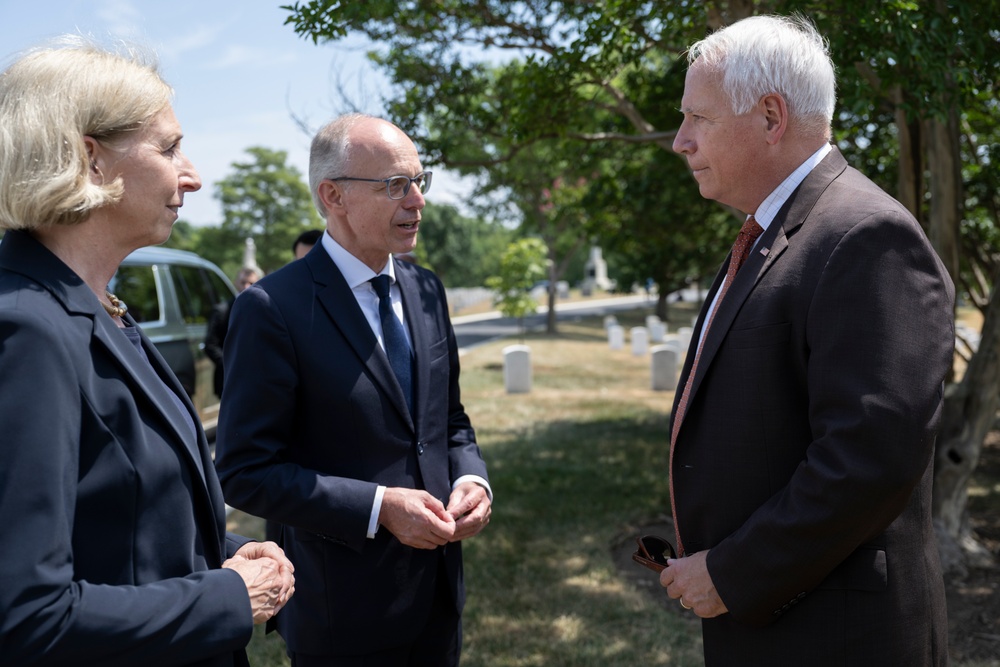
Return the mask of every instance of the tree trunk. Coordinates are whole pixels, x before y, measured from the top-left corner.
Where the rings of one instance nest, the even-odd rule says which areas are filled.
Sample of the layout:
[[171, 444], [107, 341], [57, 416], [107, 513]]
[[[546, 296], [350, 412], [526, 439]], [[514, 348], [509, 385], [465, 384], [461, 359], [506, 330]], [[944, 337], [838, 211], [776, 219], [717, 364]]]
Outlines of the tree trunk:
[[709, 28], [714, 31], [757, 13], [764, 14], [772, 12], [771, 3], [763, 0], [728, 0], [721, 2], [710, 2], [706, 5]]
[[[978, 463], [983, 441], [994, 425], [1000, 399], [997, 389], [1000, 378], [1000, 300], [995, 293], [986, 312], [979, 347], [960, 382], [949, 386], [946, 394], [935, 459], [933, 502], [933, 518], [945, 571], [961, 576], [967, 572], [968, 565], [985, 565], [991, 563], [992, 557], [975, 539], [970, 526], [968, 511], [968, 482]], [[998, 273], [994, 278], [994, 285], [1000, 278]]]
[[[557, 282], [559, 275], [558, 269], [554, 257], [550, 256], [549, 267], [549, 277], [547, 289], [547, 300], [546, 333], [550, 335], [556, 334], [558, 330], [556, 306], [557, 292]], [[555, 254], [550, 249], [550, 255]]]
[[919, 191], [921, 169], [919, 127], [919, 123], [908, 124], [905, 110], [902, 105], [902, 94], [898, 87], [892, 94], [896, 105], [895, 120], [898, 133], [899, 148], [897, 186], [897, 199], [919, 220], [921, 216]]
[[666, 321], [668, 317], [668, 295], [665, 290], [658, 290], [657, 301], [655, 308], [655, 313], [662, 321]]
[[[1000, 397], [1000, 299], [995, 292], [1000, 273], [993, 275], [993, 288], [989, 306], [986, 311], [978, 350], [972, 356], [960, 383], [949, 385], [944, 404], [941, 428], [935, 454], [933, 505], [933, 518], [945, 571], [960, 575], [966, 572], [968, 566], [988, 563], [993, 559], [987, 550], [975, 540], [969, 521], [968, 506], [968, 482], [978, 463], [984, 439], [994, 424]], [[958, 112], [953, 102], [943, 118], [933, 117], [927, 121], [927, 149], [931, 198], [928, 235], [955, 284], [959, 284], [959, 233], [963, 202]], [[933, 9], [943, 20], [948, 20], [949, 8], [945, 0], [934, 0]], [[945, 84], [954, 91], [953, 81]]]
[[928, 120], [928, 163], [930, 171], [930, 187], [931, 191], [929, 239], [940, 256], [954, 283], [959, 285], [959, 234], [962, 205], [962, 183], [960, 157], [960, 137], [957, 113], [952, 107], [944, 121], [934, 119]]
[[[947, 572], [963, 576], [969, 565], [982, 565], [989, 561], [988, 552], [976, 541], [969, 524], [968, 507], [968, 482], [977, 465], [984, 440], [994, 423], [1000, 398], [1000, 300], [994, 293], [986, 312], [978, 351], [974, 353], [960, 382], [949, 386], [944, 404], [941, 429], [935, 455], [933, 514], [943, 564]], [[929, 237], [955, 283], [959, 283], [959, 228], [962, 194], [957, 116], [953, 109], [945, 120], [930, 119], [926, 122], [931, 195]], [[1000, 278], [999, 274], [994, 276], [993, 285]]]

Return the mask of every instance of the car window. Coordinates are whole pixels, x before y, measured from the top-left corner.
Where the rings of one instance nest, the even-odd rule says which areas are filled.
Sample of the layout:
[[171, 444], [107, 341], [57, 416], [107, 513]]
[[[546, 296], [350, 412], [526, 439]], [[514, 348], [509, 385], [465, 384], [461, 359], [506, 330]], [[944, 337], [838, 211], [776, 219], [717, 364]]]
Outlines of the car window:
[[128, 312], [138, 323], [151, 322], [163, 319], [160, 301], [156, 286], [155, 272], [158, 268], [153, 265], [122, 265], [119, 269], [112, 283], [111, 288], [128, 307]]
[[198, 267], [184, 266], [172, 266], [179, 293], [179, 303], [184, 321], [188, 324], [203, 324], [207, 322], [214, 306], [217, 302], [212, 285], [209, 278], [210, 273]]
[[232, 290], [220, 276], [211, 271], [206, 271], [205, 273], [212, 288], [214, 299], [214, 304], [219, 304], [227, 301], [232, 298]]

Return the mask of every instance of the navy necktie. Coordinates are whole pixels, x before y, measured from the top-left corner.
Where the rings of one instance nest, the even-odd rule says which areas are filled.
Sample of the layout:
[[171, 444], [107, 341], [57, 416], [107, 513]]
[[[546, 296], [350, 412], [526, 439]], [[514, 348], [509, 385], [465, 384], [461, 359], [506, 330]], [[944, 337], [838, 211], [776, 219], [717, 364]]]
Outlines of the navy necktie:
[[412, 411], [412, 360], [409, 345], [402, 324], [395, 314], [390, 294], [390, 277], [386, 275], [378, 275], [370, 281], [379, 299], [379, 313], [383, 334], [383, 343], [391, 366], [403, 391], [408, 407]]

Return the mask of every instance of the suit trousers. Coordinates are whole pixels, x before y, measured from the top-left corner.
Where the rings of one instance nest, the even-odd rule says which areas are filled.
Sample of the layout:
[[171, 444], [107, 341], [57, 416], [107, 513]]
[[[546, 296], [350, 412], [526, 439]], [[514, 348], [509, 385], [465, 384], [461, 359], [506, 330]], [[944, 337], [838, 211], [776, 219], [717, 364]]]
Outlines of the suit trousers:
[[440, 558], [435, 591], [435, 598], [424, 628], [414, 643], [383, 650], [376, 646], [371, 653], [360, 655], [314, 655], [299, 653], [290, 653], [291, 667], [458, 667], [460, 658], [462, 638], [461, 616], [456, 610], [449, 587], [444, 558]]

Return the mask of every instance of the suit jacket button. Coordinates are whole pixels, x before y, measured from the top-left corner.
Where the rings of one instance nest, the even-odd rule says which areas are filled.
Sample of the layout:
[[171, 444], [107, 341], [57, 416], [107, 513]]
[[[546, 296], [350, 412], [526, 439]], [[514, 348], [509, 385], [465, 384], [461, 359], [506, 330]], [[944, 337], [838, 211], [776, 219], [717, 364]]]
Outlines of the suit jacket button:
[[423, 442], [419, 442], [417, 443], [418, 455], [422, 455], [424, 451], [424, 444]]

